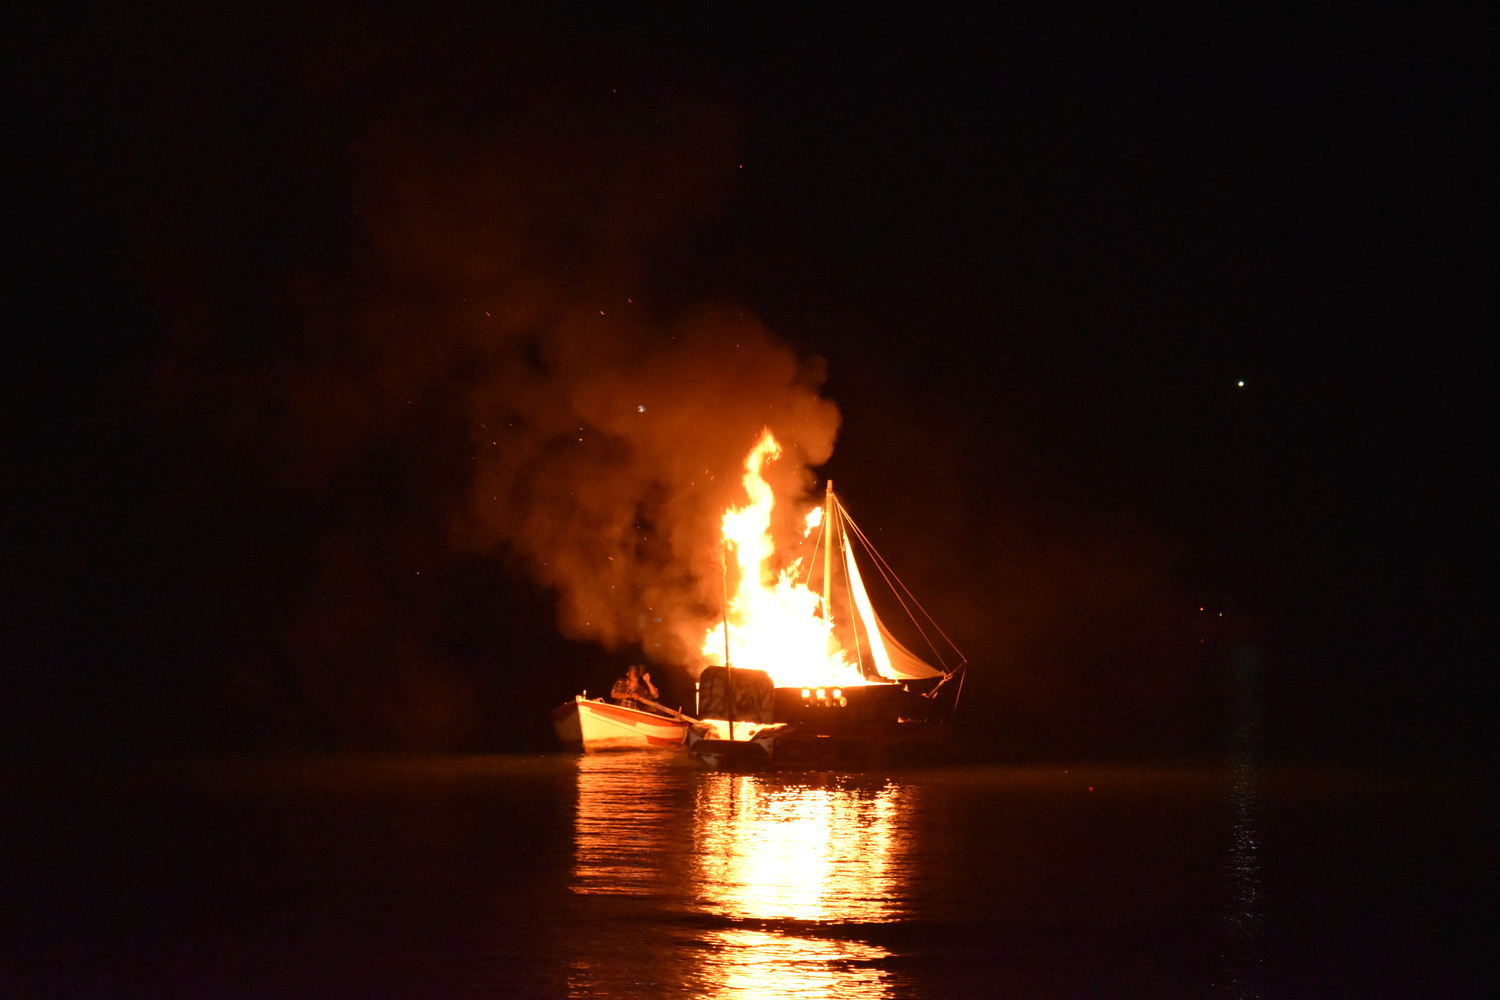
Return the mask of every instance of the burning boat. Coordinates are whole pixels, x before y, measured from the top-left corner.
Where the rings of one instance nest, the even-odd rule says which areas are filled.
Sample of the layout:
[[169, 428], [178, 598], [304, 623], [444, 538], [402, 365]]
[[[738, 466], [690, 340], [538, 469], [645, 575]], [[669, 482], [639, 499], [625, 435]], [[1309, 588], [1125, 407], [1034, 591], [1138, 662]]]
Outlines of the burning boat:
[[[822, 764], [898, 762], [923, 758], [939, 744], [960, 694], [966, 660], [868, 542], [827, 483], [823, 505], [812, 508], [805, 521], [804, 541], [813, 543], [811, 559], [794, 559], [780, 567], [770, 528], [774, 495], [760, 472], [780, 450], [768, 431], [747, 459], [744, 484], [751, 501], [723, 517], [725, 605], [722, 623], [705, 636], [703, 652], [713, 662], [699, 674], [696, 719], [686, 735], [690, 751], [712, 764], [734, 761]], [[856, 547], [891, 591], [932, 653], [924, 659], [897, 639], [876, 614], [855, 554]]]

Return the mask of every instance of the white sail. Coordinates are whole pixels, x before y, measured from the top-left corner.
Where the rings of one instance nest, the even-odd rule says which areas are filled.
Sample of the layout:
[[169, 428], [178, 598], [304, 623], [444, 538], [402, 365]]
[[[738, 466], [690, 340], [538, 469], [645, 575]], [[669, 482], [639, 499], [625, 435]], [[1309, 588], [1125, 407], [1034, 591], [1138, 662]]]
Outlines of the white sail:
[[842, 546], [851, 591], [857, 614], [865, 629], [877, 673], [889, 680], [912, 680], [933, 678], [943, 676], [943, 672], [933, 667], [908, 650], [891, 635], [875, 614], [852, 552], [852, 547], [845, 542]]

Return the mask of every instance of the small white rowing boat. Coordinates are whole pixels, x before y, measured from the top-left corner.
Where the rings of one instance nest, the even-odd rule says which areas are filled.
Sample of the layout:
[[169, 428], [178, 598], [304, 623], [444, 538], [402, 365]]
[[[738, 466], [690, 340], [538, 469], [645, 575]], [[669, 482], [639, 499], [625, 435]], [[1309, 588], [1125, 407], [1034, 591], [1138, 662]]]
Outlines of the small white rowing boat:
[[682, 745], [688, 732], [689, 722], [685, 717], [674, 718], [580, 695], [553, 710], [552, 719], [557, 735], [565, 745], [590, 750], [638, 747], [673, 747]]

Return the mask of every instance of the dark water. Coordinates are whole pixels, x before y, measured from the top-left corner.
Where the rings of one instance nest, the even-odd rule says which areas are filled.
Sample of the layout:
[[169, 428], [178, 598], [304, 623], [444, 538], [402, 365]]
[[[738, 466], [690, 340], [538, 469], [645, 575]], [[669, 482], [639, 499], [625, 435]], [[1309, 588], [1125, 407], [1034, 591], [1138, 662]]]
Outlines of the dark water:
[[1256, 770], [959, 767], [871, 774], [711, 772], [674, 753], [92, 767], [8, 773], [0, 855], [0, 997], [1231, 997], [1478, 997], [1490, 995], [1485, 917], [1495, 851], [1475, 827], [1480, 793], [1462, 780]]

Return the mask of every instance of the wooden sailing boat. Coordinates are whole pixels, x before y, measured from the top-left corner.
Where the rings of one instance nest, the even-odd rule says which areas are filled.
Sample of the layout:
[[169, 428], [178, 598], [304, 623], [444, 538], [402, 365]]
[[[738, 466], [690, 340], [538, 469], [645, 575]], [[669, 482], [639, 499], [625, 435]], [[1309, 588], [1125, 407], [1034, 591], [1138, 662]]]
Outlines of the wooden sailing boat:
[[[826, 490], [819, 547], [822, 553], [821, 616], [842, 636], [841, 647], [857, 661], [860, 683], [777, 687], [767, 671], [741, 668], [729, 662], [729, 620], [724, 617], [726, 665], [705, 667], [699, 679], [697, 718], [686, 739], [691, 752], [712, 763], [754, 761], [819, 765], [913, 760], [929, 754], [947, 734], [947, 723], [957, 705], [967, 661], [880, 557], [838, 500], [829, 481]], [[924, 658], [897, 639], [874, 610], [854, 548], [858, 547], [875, 573], [886, 582], [932, 652]]]

